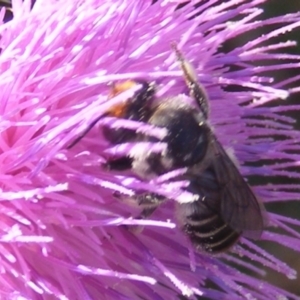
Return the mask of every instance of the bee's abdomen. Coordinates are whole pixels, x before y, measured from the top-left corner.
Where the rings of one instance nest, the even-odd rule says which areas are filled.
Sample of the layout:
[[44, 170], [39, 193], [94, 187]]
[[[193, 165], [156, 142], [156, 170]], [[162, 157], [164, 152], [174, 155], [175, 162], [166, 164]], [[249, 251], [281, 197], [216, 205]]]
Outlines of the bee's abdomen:
[[[193, 214], [184, 216], [186, 217], [183, 220], [183, 230], [187, 235], [195, 246], [197, 250], [206, 252], [212, 254], [219, 253], [225, 251], [229, 248], [234, 245], [239, 238], [241, 233], [234, 230], [227, 224], [222, 220], [221, 216], [216, 213], [205, 211], [204, 205], [201, 205], [203, 210], [198, 216], [195, 213], [196, 209]], [[196, 206], [198, 205], [198, 201], [191, 203], [182, 205]], [[185, 207], [184, 210], [189, 211]]]
[[179, 215], [179, 219], [181, 222], [182, 229], [199, 251], [214, 254], [225, 251], [236, 243], [242, 233], [241, 231], [233, 228], [228, 224], [224, 220], [221, 213], [222, 187], [218, 184], [214, 172], [209, 168], [200, 175], [196, 174], [188, 174], [185, 179], [189, 180], [190, 184], [187, 188], [188, 191], [200, 198], [193, 202], [180, 204], [178, 208]]

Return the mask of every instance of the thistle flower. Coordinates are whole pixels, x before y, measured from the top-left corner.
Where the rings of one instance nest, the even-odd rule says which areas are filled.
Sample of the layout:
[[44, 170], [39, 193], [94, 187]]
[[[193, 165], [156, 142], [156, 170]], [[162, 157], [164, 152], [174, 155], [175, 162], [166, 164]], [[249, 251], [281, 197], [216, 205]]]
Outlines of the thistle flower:
[[[293, 129], [294, 119], [285, 115], [285, 111], [298, 110], [299, 105], [282, 106], [283, 100], [300, 89], [288, 87], [299, 80], [299, 76], [279, 82], [267, 74], [282, 69], [298, 69], [300, 56], [285, 54], [284, 49], [295, 45], [293, 41], [279, 42], [273, 39], [300, 26], [300, 12], [264, 20], [261, 16], [263, 12], [258, 6], [266, 0], [205, 1], [194, 7], [194, 2], [178, 6], [179, 1], [117, 0], [102, 1], [92, 0], [37, 1], [32, 10], [30, 1], [22, 2], [15, 0], [13, 4], [14, 17], [12, 21], [1, 25], [0, 85], [1, 89], [1, 156], [1, 206], [1, 264], [0, 291], [2, 299], [174, 299], [181, 295], [193, 298], [203, 295], [212, 299], [294, 299], [298, 297], [259, 278], [265, 274], [263, 267], [279, 272], [292, 279], [296, 277], [296, 271], [253, 242], [244, 238], [229, 252], [219, 257], [212, 257], [195, 252], [177, 226], [173, 206], [181, 190], [166, 176], [150, 183], [139, 180], [134, 174], [110, 172], [100, 167], [109, 153], [128, 154], [139, 150], [140, 145], [131, 145], [127, 148], [113, 147], [102, 137], [99, 127], [103, 125], [137, 129], [151, 135], [163, 134], [160, 129], [124, 120], [103, 119], [77, 146], [67, 151], [66, 146], [73, 140], [96, 118], [112, 106], [127, 99], [139, 89], [138, 85], [108, 100], [110, 82], [141, 78], [157, 82], [157, 98], [185, 93], [183, 78], [169, 44], [175, 41], [195, 68], [210, 98], [211, 120], [215, 133], [223, 145], [234, 149], [243, 176], [284, 177], [296, 181], [300, 176], [295, 170], [299, 163], [299, 146], [300, 134]], [[149, 219], [139, 220], [132, 217], [137, 215], [138, 211], [114, 198], [114, 191], [131, 196], [140, 188], [145, 190], [162, 189], [168, 190], [170, 200], [159, 208]], [[268, 216], [270, 225], [263, 233], [262, 240], [269, 241], [300, 251], [300, 235], [293, 227], [300, 227], [300, 220], [269, 212]], [[253, 190], [266, 204], [299, 199], [298, 184], [271, 184], [254, 185]], [[261, 27], [270, 31], [224, 54], [220, 48], [224, 43]], [[135, 233], [127, 228], [136, 225], [143, 226], [143, 232]], [[280, 228], [279, 234], [273, 227]]]

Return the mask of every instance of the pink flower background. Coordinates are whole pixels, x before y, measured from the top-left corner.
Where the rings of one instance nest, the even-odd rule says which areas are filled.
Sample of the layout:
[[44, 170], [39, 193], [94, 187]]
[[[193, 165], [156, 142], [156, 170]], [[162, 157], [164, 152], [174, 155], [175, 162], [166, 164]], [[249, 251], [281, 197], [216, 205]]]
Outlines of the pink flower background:
[[[272, 105], [275, 100], [286, 101], [290, 95], [298, 92], [300, 88], [287, 88], [297, 83], [298, 76], [279, 82], [267, 75], [278, 70], [298, 69], [300, 56], [285, 53], [295, 42], [287, 40], [279, 43], [273, 39], [300, 26], [300, 13], [262, 20], [259, 6], [264, 0], [206, 1], [195, 8], [192, 3], [178, 8], [179, 1], [158, 1], [154, 4], [146, 0], [86, 0], [38, 0], [31, 11], [29, 2], [13, 1], [14, 20], [0, 26], [0, 88], [0, 130], [0, 223], [0, 294], [6, 299], [174, 299], [181, 294], [192, 298], [203, 295], [212, 299], [275, 299], [282, 296], [297, 300], [297, 296], [261, 280], [268, 270], [274, 270], [291, 279], [297, 278], [295, 270], [250, 240], [243, 239], [232, 251], [219, 257], [211, 257], [195, 252], [184, 235], [177, 228], [174, 203], [186, 195], [180, 190], [181, 185], [163, 177], [150, 182], [142, 182], [131, 173], [110, 172], [100, 167], [109, 155], [135, 153], [143, 146], [131, 144], [126, 147], [113, 147], [103, 138], [100, 127], [104, 125], [137, 128], [158, 137], [162, 132], [145, 125], [106, 118], [72, 149], [65, 149], [93, 120], [110, 107], [127, 99], [138, 90], [138, 86], [108, 100], [110, 82], [141, 78], [156, 81], [159, 88], [156, 101], [186, 92], [182, 75], [170, 46], [174, 40], [194, 67], [211, 100], [211, 122], [216, 134], [225, 147], [231, 147], [239, 160], [243, 176], [276, 177], [290, 178], [291, 184], [258, 184], [253, 189], [266, 204], [299, 199], [298, 173], [294, 170], [299, 164], [299, 132], [293, 129], [294, 120], [283, 112], [299, 110], [299, 105]], [[147, 220], [133, 219], [140, 211], [112, 197], [115, 191], [131, 196], [136, 189], [160, 190], [172, 199], [163, 205]], [[268, 214], [270, 226], [263, 234], [262, 241], [270, 241], [300, 251], [299, 220], [273, 213]], [[266, 33], [226, 53], [219, 49], [223, 43], [269, 25], [277, 25]], [[143, 145], [155, 150], [158, 145]], [[137, 226], [143, 226], [143, 230], [137, 234]], [[237, 266], [243, 267], [245, 271], [240, 271]]]

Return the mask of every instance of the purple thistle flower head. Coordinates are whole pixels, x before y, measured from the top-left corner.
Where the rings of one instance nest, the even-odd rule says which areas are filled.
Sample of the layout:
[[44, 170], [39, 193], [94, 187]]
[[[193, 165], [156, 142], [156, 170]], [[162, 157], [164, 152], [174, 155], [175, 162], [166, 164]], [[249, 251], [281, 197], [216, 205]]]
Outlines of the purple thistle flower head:
[[[0, 155], [1, 263], [0, 294], [2, 299], [174, 299], [180, 295], [196, 299], [198, 295], [213, 299], [298, 299], [294, 295], [259, 278], [266, 274], [263, 267], [283, 274], [291, 279], [296, 279], [296, 271], [250, 240], [243, 238], [225, 254], [212, 256], [196, 251], [179, 228], [174, 210], [175, 203], [194, 196], [183, 190], [189, 182], [173, 179], [187, 170], [179, 169], [148, 180], [143, 180], [133, 172], [110, 171], [102, 167], [110, 156], [136, 156], [165, 150], [166, 144], [149, 142], [112, 145], [103, 136], [101, 128], [126, 128], [161, 140], [167, 130], [141, 122], [105, 117], [73, 148], [66, 149], [93, 121], [104, 113], [122, 106], [124, 102], [138, 93], [143, 86], [138, 83], [118, 93], [111, 93], [113, 83], [143, 80], [156, 83], [155, 101], [159, 104], [164, 99], [180, 95], [184, 104], [194, 101], [188, 95], [182, 72], [170, 44], [175, 42], [193, 67], [209, 98], [211, 127], [223, 147], [232, 149], [239, 163], [239, 170], [244, 177], [257, 176], [262, 178], [283, 177], [296, 181], [300, 175], [293, 170], [298, 167], [300, 134], [293, 129], [294, 120], [283, 112], [300, 109], [296, 105], [282, 106], [277, 100], [286, 101], [290, 94], [298, 92], [300, 88], [287, 88], [299, 79], [299, 76], [279, 82], [268, 74], [281, 69], [299, 69], [300, 56], [285, 53], [285, 49], [295, 45], [294, 41], [277, 42], [275, 38], [300, 26], [300, 14], [296, 13], [263, 20], [260, 5], [267, 0], [193, 1], [180, 6], [180, 1], [121, 0], [109, 1], [92, 0], [36, 1], [32, 11], [30, 0], [23, 3], [13, 0], [14, 19], [1, 25], [0, 83], [1, 87], [0, 114], [1, 118]], [[269, 225], [264, 231], [260, 239], [300, 251], [300, 235], [294, 228], [300, 226], [300, 220], [269, 212], [267, 216]], [[117, 199], [116, 193], [130, 198], [140, 190], [159, 193], [170, 198], [147, 219], [137, 219], [140, 210]], [[270, 184], [253, 185], [253, 190], [263, 203], [270, 203], [299, 199], [299, 188], [297, 184]], [[242, 36], [247, 40], [242, 45], [224, 53], [221, 48], [224, 43]], [[270, 32], [248, 41], [247, 34], [262, 27]]]

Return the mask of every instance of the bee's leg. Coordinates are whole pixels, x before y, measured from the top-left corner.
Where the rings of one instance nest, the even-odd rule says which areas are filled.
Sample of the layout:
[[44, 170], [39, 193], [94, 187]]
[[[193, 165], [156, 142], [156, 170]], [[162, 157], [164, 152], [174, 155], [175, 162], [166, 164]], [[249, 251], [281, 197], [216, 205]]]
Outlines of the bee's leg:
[[[141, 219], [139, 220], [147, 219], [157, 208], [165, 199], [165, 197], [153, 193], [147, 192], [149, 193], [145, 193], [137, 195], [133, 198], [136, 203], [141, 207], [142, 207], [142, 211], [141, 212], [135, 219]], [[136, 225], [134, 226], [130, 226], [130, 231], [136, 234], [142, 232], [144, 228], [144, 226], [140, 225]]]
[[180, 64], [180, 66], [184, 74], [184, 77], [188, 88], [190, 92], [190, 96], [194, 98], [203, 114], [206, 119], [208, 118], [209, 108], [208, 101], [208, 97], [206, 94], [205, 90], [198, 81], [196, 72], [192, 65], [185, 59], [183, 55], [177, 47], [176, 43], [174, 43], [171, 45], [174, 50], [178, 60]]
[[106, 169], [114, 171], [123, 171], [128, 170], [132, 168], [132, 165], [133, 159], [129, 157], [126, 156], [118, 158], [109, 160], [103, 165]]
[[[129, 197], [121, 194], [118, 192], [114, 192], [114, 196], [124, 202], [133, 206], [137, 206], [142, 208], [142, 209], [141, 213], [134, 219], [141, 219], [139, 220], [147, 219], [156, 209], [161, 203], [165, 201], [166, 198], [160, 195], [155, 194], [150, 192], [146, 192], [132, 196]], [[131, 231], [137, 233], [142, 231], [143, 230], [143, 226], [137, 225], [132, 225], [129, 227], [126, 225]]]
[[149, 193], [144, 193], [136, 196], [136, 198], [135, 198], [139, 206], [143, 208], [142, 212], [141, 213], [138, 218], [140, 219], [144, 219], [150, 216], [156, 209], [161, 203], [165, 201], [165, 197], [154, 193], [148, 192]]
[[157, 207], [153, 207], [151, 208], [147, 208], [143, 209], [141, 213], [137, 216], [137, 219], [146, 219], [151, 216], [154, 211], [155, 211]]

